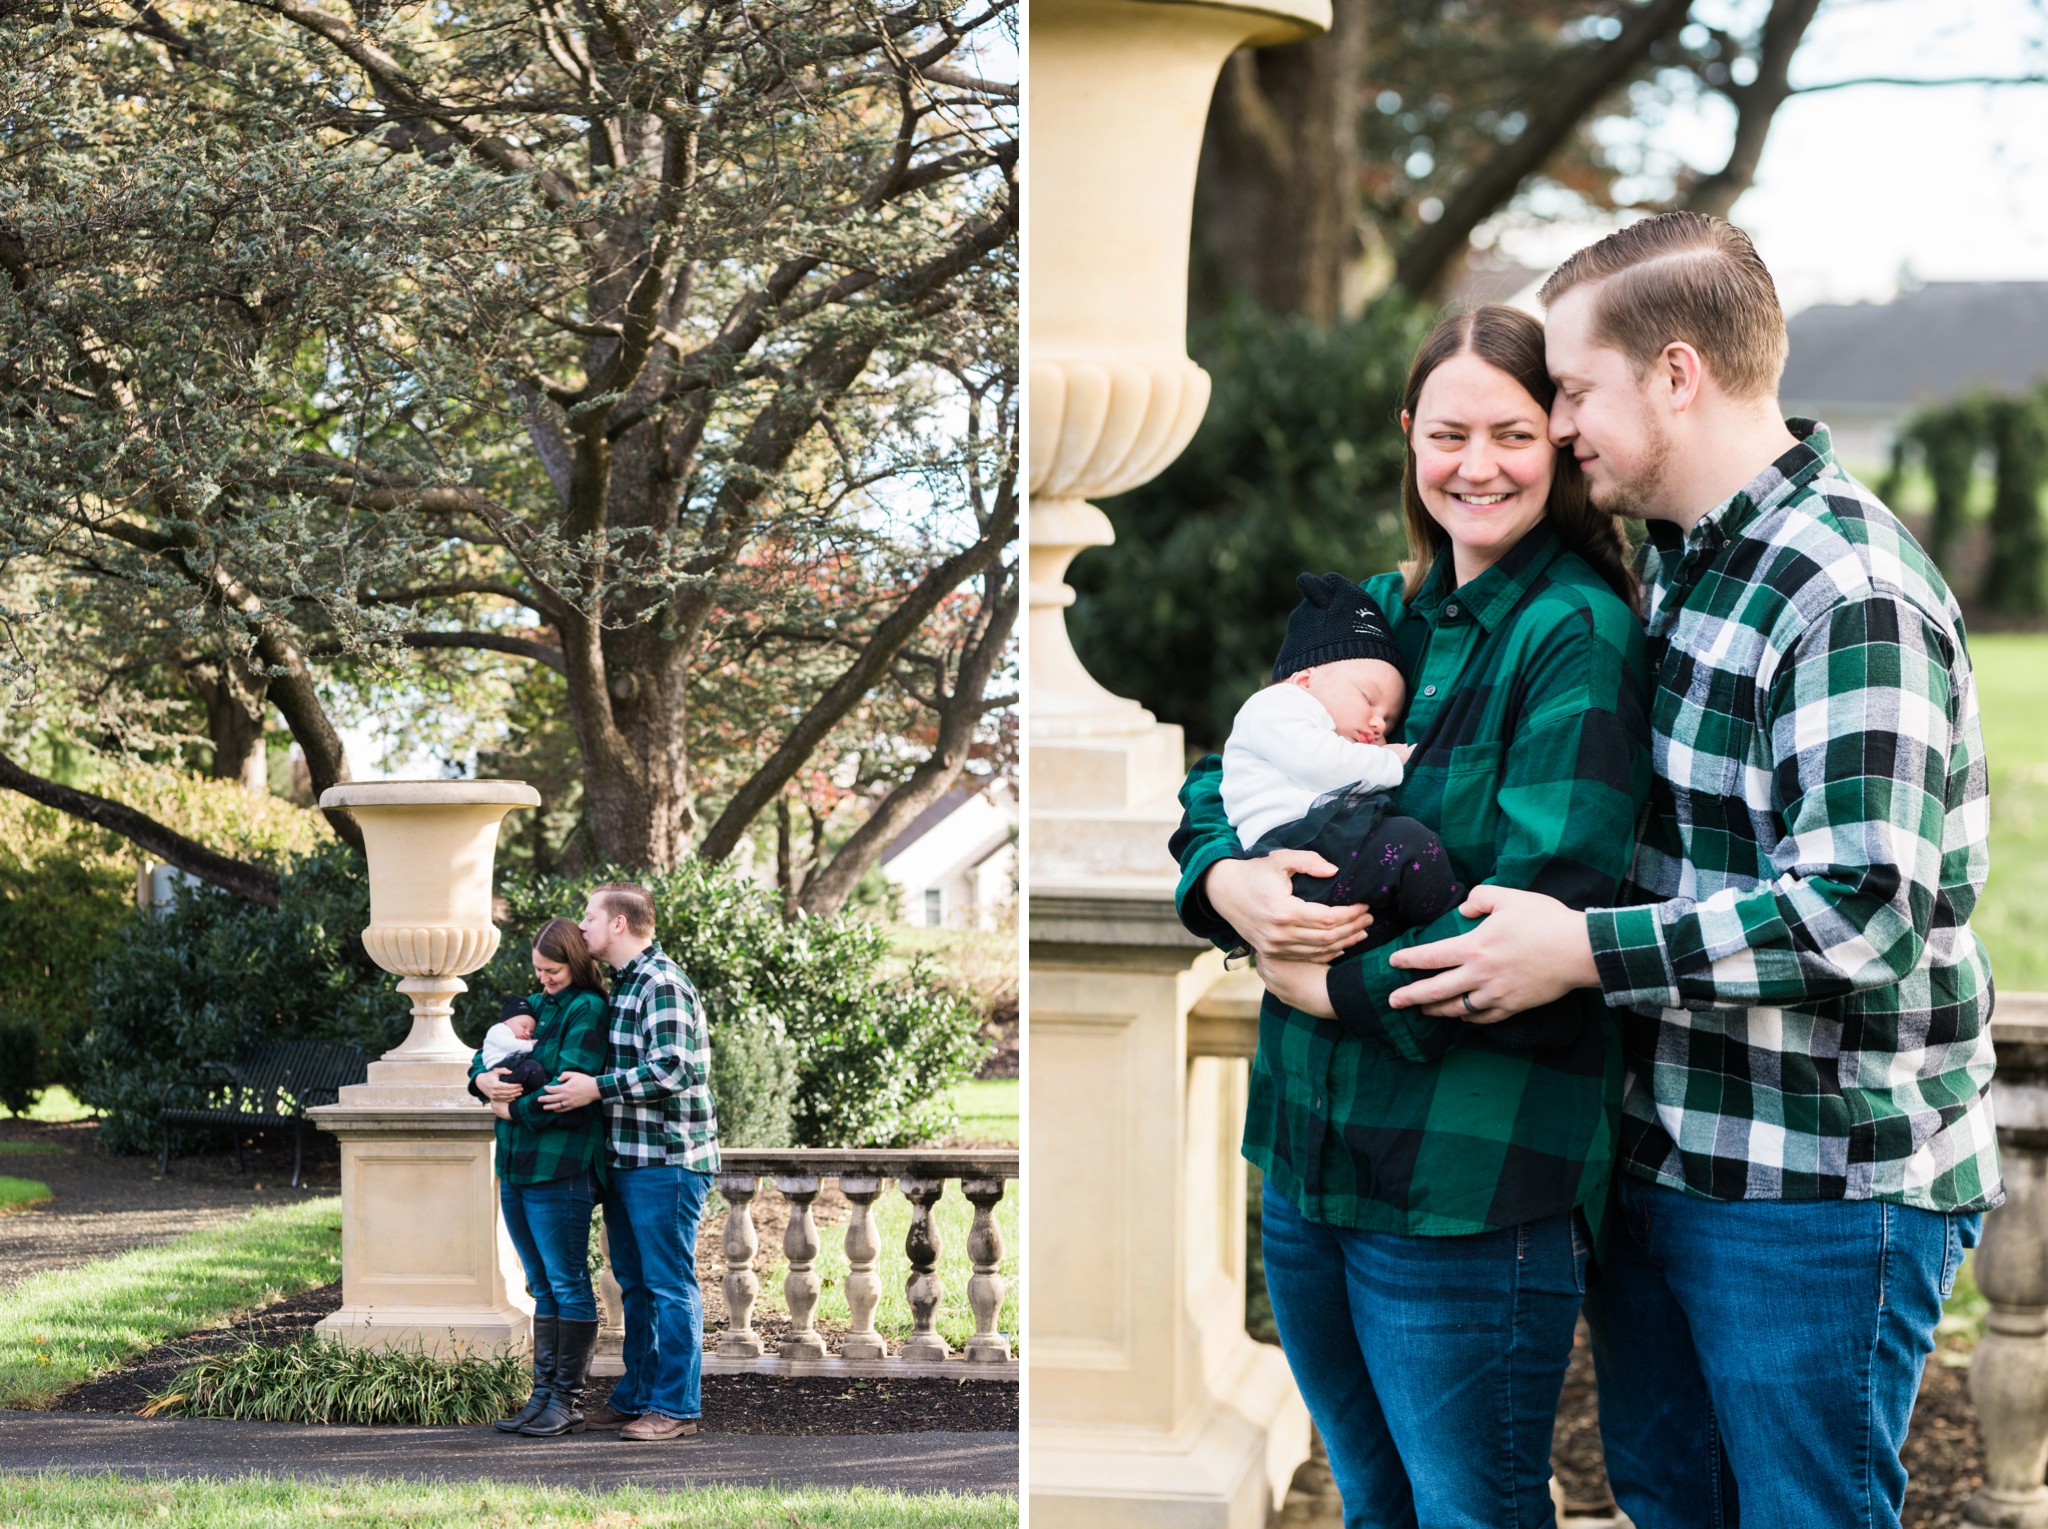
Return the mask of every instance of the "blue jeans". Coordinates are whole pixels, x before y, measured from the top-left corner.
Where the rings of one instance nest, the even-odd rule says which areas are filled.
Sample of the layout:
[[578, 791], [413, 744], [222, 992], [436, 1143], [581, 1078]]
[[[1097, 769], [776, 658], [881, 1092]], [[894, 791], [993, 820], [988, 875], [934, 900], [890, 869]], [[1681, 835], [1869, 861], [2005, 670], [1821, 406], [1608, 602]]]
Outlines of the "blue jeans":
[[1263, 1198], [1263, 1245], [1267, 1283], [1284, 1352], [1328, 1452], [1350, 1529], [1540, 1529], [1555, 1522], [1549, 1490], [1551, 1438], [1584, 1284], [1587, 1250], [1581, 1219], [1571, 1212], [1476, 1236], [1429, 1237], [1350, 1230], [1309, 1221], [1268, 1187]]
[[528, 1290], [535, 1302], [535, 1316], [589, 1321], [597, 1318], [588, 1260], [588, 1242], [594, 1199], [594, 1177], [586, 1171], [536, 1185], [522, 1186], [500, 1181], [501, 1206], [506, 1226], [524, 1268]]
[[1874, 1201], [1708, 1201], [1638, 1179], [1623, 1179], [1601, 1279], [1588, 1294], [1607, 1472], [1618, 1503], [1640, 1529], [1750, 1524], [1769, 1529], [1898, 1525], [1907, 1478], [1899, 1457], [1927, 1354], [1966, 1247], [1974, 1245], [1982, 1216], [1946, 1214]]
[[614, 1410], [628, 1414], [654, 1413], [684, 1421], [701, 1415], [703, 1305], [694, 1265], [697, 1227], [712, 1177], [674, 1166], [610, 1170], [605, 1196], [612, 1273], [622, 1289], [624, 1316], [624, 1372], [609, 1400]]

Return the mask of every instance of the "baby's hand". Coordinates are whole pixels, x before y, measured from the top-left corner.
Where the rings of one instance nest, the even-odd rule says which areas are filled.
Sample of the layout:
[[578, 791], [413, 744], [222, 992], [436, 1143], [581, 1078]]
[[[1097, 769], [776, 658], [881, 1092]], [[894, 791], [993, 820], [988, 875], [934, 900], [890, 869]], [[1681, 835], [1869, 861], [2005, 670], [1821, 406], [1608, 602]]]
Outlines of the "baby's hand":
[[536, 1027], [534, 1016], [527, 1014], [520, 1014], [512, 1017], [505, 1022], [514, 1035], [523, 1040], [533, 1039]]
[[1408, 762], [1412, 755], [1414, 746], [1406, 744], [1386, 744], [1385, 747], [1404, 763]]

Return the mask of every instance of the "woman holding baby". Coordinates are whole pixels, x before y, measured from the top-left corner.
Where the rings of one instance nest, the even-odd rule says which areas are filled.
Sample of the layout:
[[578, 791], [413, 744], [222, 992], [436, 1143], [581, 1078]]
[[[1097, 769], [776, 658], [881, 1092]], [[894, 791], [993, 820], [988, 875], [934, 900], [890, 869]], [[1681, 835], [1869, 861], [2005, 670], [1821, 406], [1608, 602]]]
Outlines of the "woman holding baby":
[[[1558, 1399], [1611, 1170], [1622, 1076], [1618, 1022], [1589, 993], [1513, 1017], [1474, 1004], [1460, 1021], [1393, 1006], [1388, 995], [1414, 978], [1390, 962], [1396, 951], [1475, 928], [1453, 899], [1365, 940], [1369, 914], [1298, 898], [1293, 878], [1332, 878], [1340, 869], [1313, 849], [1247, 847], [1225, 803], [1224, 770], [1206, 760], [1184, 787], [1179, 906], [1187, 927], [1229, 949], [1251, 946], [1267, 989], [1247, 1111], [1245, 1154], [1262, 1170], [1265, 1273], [1283, 1346], [1325, 1444], [1350, 1515], [1370, 1503], [1374, 1522], [1489, 1525], [1549, 1522], [1549, 1449]], [[1591, 505], [1576, 461], [1547, 439], [1552, 393], [1540, 324], [1518, 311], [1492, 305], [1445, 319], [1418, 351], [1404, 395], [1406, 528], [1412, 557], [1399, 573], [1312, 588], [1275, 673], [1311, 697], [1337, 693], [1302, 662], [1352, 646], [1301, 649], [1300, 630], [1326, 642], [1333, 608], [1358, 607], [1351, 624], [1406, 694], [1398, 727], [1356, 740], [1408, 746], [1378, 823], [1405, 823], [1404, 844], [1440, 847], [1457, 888], [1489, 883], [1546, 892], [1581, 908], [1613, 901], [1630, 862], [1636, 819], [1651, 789], [1645, 648], [1620, 523]]]
[[506, 1012], [472, 1062], [470, 1089], [496, 1113], [496, 1164], [504, 1223], [522, 1262], [533, 1301], [533, 1395], [521, 1412], [494, 1424], [501, 1431], [551, 1437], [585, 1430], [579, 1404], [600, 1329], [588, 1265], [588, 1242], [605, 1130], [597, 1105], [555, 1113], [541, 1109], [539, 1090], [566, 1070], [594, 1074], [606, 1070], [606, 1002], [600, 973], [575, 922], [557, 917], [543, 926], [532, 948], [532, 966], [540, 993], [506, 1002]]

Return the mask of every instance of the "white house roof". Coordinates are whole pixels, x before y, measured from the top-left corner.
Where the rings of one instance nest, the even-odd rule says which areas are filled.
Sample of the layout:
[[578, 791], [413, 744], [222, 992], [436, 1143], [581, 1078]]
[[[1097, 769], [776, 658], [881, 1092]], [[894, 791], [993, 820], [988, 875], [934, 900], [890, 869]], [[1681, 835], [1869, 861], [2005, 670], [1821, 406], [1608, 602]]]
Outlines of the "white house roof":
[[886, 848], [880, 858], [880, 863], [886, 866], [985, 789], [986, 782], [955, 785], [916, 816]]

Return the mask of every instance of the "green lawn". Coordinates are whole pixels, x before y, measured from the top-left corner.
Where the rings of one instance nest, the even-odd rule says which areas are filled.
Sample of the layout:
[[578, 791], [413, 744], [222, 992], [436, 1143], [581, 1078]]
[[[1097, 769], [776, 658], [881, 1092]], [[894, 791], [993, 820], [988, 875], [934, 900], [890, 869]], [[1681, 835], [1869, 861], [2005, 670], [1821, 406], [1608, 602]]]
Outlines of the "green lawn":
[[[35, 1275], [0, 1295], [0, 1407], [39, 1407], [76, 1385], [165, 1340], [210, 1326], [339, 1277], [340, 1201], [326, 1198], [255, 1212], [242, 1220], [81, 1266]], [[0, 1511], [0, 1522], [22, 1521]]]
[[760, 1489], [708, 1486], [678, 1492], [629, 1488], [605, 1493], [484, 1483], [346, 1481], [302, 1482], [255, 1476], [226, 1480], [137, 1481], [110, 1474], [88, 1476], [51, 1472], [33, 1476], [0, 1477], [0, 1522], [29, 1529], [110, 1529], [127, 1525], [193, 1529], [543, 1529], [819, 1529], [1014, 1529], [1020, 1519], [1017, 1498], [1007, 1495], [909, 1495], [878, 1490]]
[[959, 1134], [972, 1139], [1016, 1145], [1020, 1140], [1020, 1091], [1018, 1079], [988, 1079], [971, 1081], [960, 1085], [952, 1091], [952, 1099], [961, 1118]]
[[1990, 952], [1996, 984], [2005, 991], [2048, 991], [2048, 636], [1985, 634], [1970, 639], [1989, 768], [1991, 800], [1991, 870], [1988, 888], [1971, 922]]
[[48, 1201], [52, 1196], [48, 1186], [41, 1182], [7, 1176], [0, 1176], [0, 1213], [25, 1208]]
[[17, 1118], [47, 1123], [63, 1123], [92, 1118], [96, 1112], [83, 1105], [63, 1085], [53, 1085], [43, 1091], [35, 1104]]

